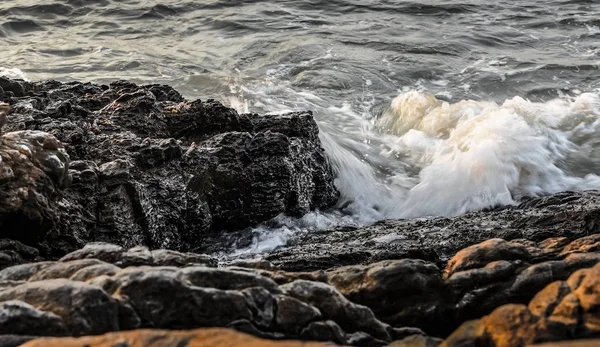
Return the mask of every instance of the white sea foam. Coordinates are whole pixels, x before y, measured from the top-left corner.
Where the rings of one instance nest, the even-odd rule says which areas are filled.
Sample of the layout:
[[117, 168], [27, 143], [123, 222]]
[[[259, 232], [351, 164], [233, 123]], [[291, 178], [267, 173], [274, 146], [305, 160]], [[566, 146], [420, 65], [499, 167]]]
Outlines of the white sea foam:
[[596, 175], [600, 166], [600, 154], [594, 150], [600, 142], [600, 98], [594, 94], [582, 94], [574, 99], [558, 99], [543, 103], [533, 103], [518, 97], [505, 101], [501, 106], [493, 102], [463, 101], [453, 104], [442, 102], [430, 95], [412, 91], [397, 97], [383, 117], [378, 120], [376, 125], [383, 132], [398, 136], [398, 140], [391, 150], [404, 155], [419, 172], [419, 181], [408, 193], [406, 201], [400, 202], [390, 210], [389, 217], [411, 217], [456, 215], [493, 206], [512, 204], [524, 196], [538, 196], [568, 190], [600, 189], [600, 178]]
[[0, 77], [4, 77], [12, 79], [19, 79], [27, 81], [29, 81], [29, 79], [27, 75], [21, 70], [17, 68], [12, 68], [0, 67]]

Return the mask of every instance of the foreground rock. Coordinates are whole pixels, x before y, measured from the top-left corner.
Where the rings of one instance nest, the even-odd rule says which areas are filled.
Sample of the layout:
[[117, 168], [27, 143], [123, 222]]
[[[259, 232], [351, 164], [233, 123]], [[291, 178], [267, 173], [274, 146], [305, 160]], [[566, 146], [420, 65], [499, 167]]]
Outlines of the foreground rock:
[[[0, 236], [37, 248], [43, 257], [59, 257], [92, 241], [107, 241], [127, 247], [138, 245], [188, 251], [199, 248], [209, 233], [242, 229], [270, 219], [280, 214], [301, 215], [313, 209], [324, 209], [336, 203], [338, 194], [333, 182], [333, 173], [320, 145], [317, 125], [309, 112], [275, 116], [241, 115], [215, 101], [188, 101], [169, 86], [139, 86], [125, 82], [116, 82], [108, 86], [91, 84], [50, 82], [31, 83], [0, 78], [0, 100], [10, 104], [11, 110], [4, 106], [0, 110], [0, 127], [4, 125], [0, 142]], [[38, 255], [16, 253], [20, 258], [31, 259]]]
[[260, 337], [275, 339], [297, 339], [327, 341], [345, 345], [370, 346], [383, 346], [398, 338], [413, 334], [423, 334], [418, 329], [406, 330], [394, 328], [378, 320], [368, 307], [351, 302], [332, 286], [319, 281], [299, 280], [280, 285], [271, 279], [275, 274], [266, 275], [257, 270], [238, 267], [216, 268], [213, 260], [209, 257], [163, 250], [150, 251], [142, 247], [126, 250], [118, 246], [106, 244], [90, 244], [86, 248], [65, 256], [62, 260], [31, 263], [10, 267], [0, 271], [0, 334], [59, 336], [80, 336], [143, 328], [162, 329], [194, 329], [200, 327], [228, 327]]
[[600, 264], [592, 268], [584, 269], [575, 272], [565, 281], [556, 281], [549, 285], [541, 291], [527, 305], [519, 305], [513, 304], [501, 306], [489, 315], [479, 320], [466, 323], [445, 341], [447, 346], [452, 346], [458, 343], [462, 345], [481, 345], [501, 347], [513, 346], [518, 347], [534, 343], [600, 336], [600, 312], [598, 308], [600, 304]]
[[[494, 312], [485, 318], [460, 328], [445, 342], [447, 346], [461, 346], [462, 340], [492, 346], [524, 345], [529, 343], [595, 336], [598, 317], [593, 305], [600, 295], [594, 291], [600, 278], [599, 233], [570, 241], [565, 238], [551, 238], [539, 242], [493, 239], [464, 249], [456, 254], [442, 271], [436, 264], [417, 259], [388, 260], [367, 265], [356, 265], [311, 272], [285, 272], [266, 262], [237, 261], [235, 266], [217, 268], [215, 259], [202, 255], [138, 247], [129, 249], [109, 244], [91, 244], [56, 261], [37, 262], [10, 267], [0, 271], [0, 316], [5, 318], [0, 327], [0, 334], [63, 336], [78, 336], [141, 328], [164, 329], [190, 329], [215, 326], [233, 328], [262, 338], [315, 340], [360, 346], [382, 346], [395, 341], [395, 346], [414, 345], [435, 346], [441, 341], [424, 335], [422, 329], [431, 336], [446, 337], [462, 322]], [[565, 308], [570, 315], [563, 326], [555, 322], [558, 308], [568, 304]]]
[[76, 347], [110, 347], [114, 346], [131, 347], [168, 347], [175, 346], [184, 347], [188, 346], [192, 347], [264, 347], [321, 347], [334, 345], [314, 342], [286, 341], [270, 341], [225, 329], [197, 329], [199, 330], [182, 331], [141, 330], [108, 334], [101, 336], [74, 338], [46, 338], [34, 340], [22, 346], [27, 347], [45, 346]]

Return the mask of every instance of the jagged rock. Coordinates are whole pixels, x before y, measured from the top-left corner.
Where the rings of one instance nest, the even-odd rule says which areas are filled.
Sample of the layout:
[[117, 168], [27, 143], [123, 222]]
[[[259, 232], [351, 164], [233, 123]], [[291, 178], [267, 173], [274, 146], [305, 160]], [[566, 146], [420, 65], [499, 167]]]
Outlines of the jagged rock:
[[[54, 81], [32, 83], [2, 79], [7, 88], [0, 92], [0, 98], [10, 104], [11, 110], [0, 109], [4, 126], [0, 151], [0, 226], [4, 237], [38, 248], [42, 257], [58, 258], [93, 241], [111, 242], [127, 248], [141, 245], [183, 251], [197, 250], [205, 247], [209, 236], [220, 231], [242, 229], [270, 219], [282, 213], [301, 215], [313, 209], [322, 209], [336, 204], [338, 193], [333, 183], [333, 173], [319, 142], [317, 125], [310, 113], [304, 112], [278, 116], [241, 115], [215, 101], [187, 101], [170, 87], [157, 85], [141, 86], [122, 81], [103, 86], [86, 83], [62, 83]], [[163, 252], [163, 263], [179, 264], [192, 259], [176, 259]]]
[[34, 245], [40, 242], [50, 233], [52, 228], [62, 217], [55, 207], [61, 203], [59, 191], [70, 183], [71, 178], [68, 172], [69, 158], [65, 151], [54, 136], [40, 131], [19, 131], [4, 134], [0, 138], [0, 228], [3, 238], [18, 240], [26, 244]]
[[18, 241], [6, 239], [0, 239], [0, 269], [10, 266], [29, 262], [40, 261], [43, 259], [40, 256], [39, 251], [35, 248], [27, 246], [22, 243]]
[[208, 347], [322, 347], [334, 345], [315, 342], [285, 341], [272, 341], [261, 339], [230, 330], [214, 328], [210, 329], [201, 329], [186, 331], [142, 330], [113, 333], [100, 336], [94, 336], [78, 338], [42, 338], [31, 341], [23, 345], [23, 347], [35, 347], [39, 346], [49, 347], [53, 346], [68, 347], [108, 347], [112, 346], [135, 347], [144, 347], [148, 346], [159, 347], [181, 346]]

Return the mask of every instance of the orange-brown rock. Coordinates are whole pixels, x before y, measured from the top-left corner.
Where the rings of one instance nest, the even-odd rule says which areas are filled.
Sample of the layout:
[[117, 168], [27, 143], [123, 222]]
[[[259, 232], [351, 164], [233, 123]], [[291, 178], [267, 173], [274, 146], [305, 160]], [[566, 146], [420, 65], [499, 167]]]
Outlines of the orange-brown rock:
[[528, 306], [510, 304], [499, 307], [490, 314], [477, 321], [473, 321], [466, 323], [451, 335], [441, 346], [446, 347], [471, 346], [502, 347], [520, 347], [536, 343], [567, 340], [578, 338], [586, 338], [600, 335], [600, 263], [592, 268], [579, 270], [574, 273], [565, 281], [555, 281], [536, 294]]
[[188, 331], [144, 330], [138, 330], [125, 332], [111, 333], [99, 336], [90, 336], [78, 338], [42, 338], [31, 341], [23, 345], [23, 347], [94, 347], [111, 347], [115, 346], [126, 347], [169, 347], [173, 346], [186, 347], [306, 347], [315, 347], [336, 346], [328, 343], [292, 341], [273, 341], [261, 339], [245, 334], [226, 329], [211, 328], [213, 329], [200, 329]]
[[595, 347], [600, 346], [600, 339], [584, 339], [586, 340], [565, 341], [549, 343], [538, 344], [527, 347], [584, 347]]

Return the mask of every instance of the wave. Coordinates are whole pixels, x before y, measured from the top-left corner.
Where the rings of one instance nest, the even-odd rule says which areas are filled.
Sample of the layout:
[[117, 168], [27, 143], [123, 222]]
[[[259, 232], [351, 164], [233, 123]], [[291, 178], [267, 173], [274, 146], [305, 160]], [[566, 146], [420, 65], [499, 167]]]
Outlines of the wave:
[[[360, 108], [347, 103], [337, 107], [305, 90], [300, 92], [284, 84], [269, 87], [244, 89], [254, 104], [246, 99], [233, 97], [229, 100], [243, 112], [260, 104], [263, 110], [291, 111], [298, 108], [314, 110], [320, 129], [320, 139], [337, 175], [336, 184], [341, 193], [339, 204], [331, 211], [317, 211], [298, 220], [282, 216], [254, 230], [255, 238], [253, 243], [238, 250], [235, 254], [268, 252], [283, 246], [309, 230], [324, 230], [339, 226], [363, 226], [385, 219], [404, 219], [426, 217], [453, 216], [495, 207], [515, 204], [526, 197], [542, 196], [569, 190], [600, 189], [600, 93], [580, 93], [576, 96], [565, 96], [545, 102], [533, 102], [518, 96], [501, 102], [467, 99], [451, 103], [424, 92], [412, 90], [402, 93], [392, 100], [380, 115], [366, 114], [365, 109], [376, 110], [376, 102], [367, 92]], [[278, 100], [295, 100], [296, 108], [278, 104]]]
[[396, 137], [389, 150], [419, 171], [417, 184], [409, 190], [405, 201], [389, 208], [388, 217], [407, 218], [429, 216], [452, 216], [496, 206], [514, 204], [525, 196], [540, 196], [568, 190], [600, 189], [600, 179], [597, 175], [600, 169], [600, 96], [588, 92], [573, 98], [556, 99], [543, 103], [534, 103], [517, 96], [499, 105], [495, 102], [466, 100], [451, 104], [437, 99], [431, 95], [412, 91], [398, 96], [383, 116], [375, 122], [375, 129], [385, 134], [391, 134]]

